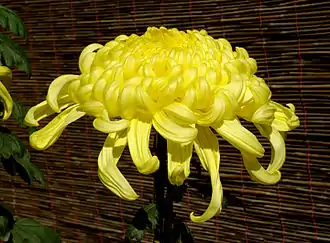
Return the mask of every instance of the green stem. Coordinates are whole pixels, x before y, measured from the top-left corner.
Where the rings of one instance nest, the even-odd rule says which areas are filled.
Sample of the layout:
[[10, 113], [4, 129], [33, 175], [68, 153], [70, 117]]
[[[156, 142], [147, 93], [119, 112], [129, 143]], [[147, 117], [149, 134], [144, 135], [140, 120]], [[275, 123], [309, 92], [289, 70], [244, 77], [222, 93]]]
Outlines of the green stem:
[[158, 226], [155, 232], [155, 238], [161, 243], [175, 243], [175, 241], [170, 237], [173, 236], [173, 224], [174, 220], [173, 205], [173, 186], [169, 183], [168, 179], [167, 164], [167, 153], [166, 140], [157, 133], [156, 140], [156, 154], [160, 161], [160, 165], [159, 169], [155, 174], [154, 178], [155, 194], [155, 200], [158, 208], [159, 216]]

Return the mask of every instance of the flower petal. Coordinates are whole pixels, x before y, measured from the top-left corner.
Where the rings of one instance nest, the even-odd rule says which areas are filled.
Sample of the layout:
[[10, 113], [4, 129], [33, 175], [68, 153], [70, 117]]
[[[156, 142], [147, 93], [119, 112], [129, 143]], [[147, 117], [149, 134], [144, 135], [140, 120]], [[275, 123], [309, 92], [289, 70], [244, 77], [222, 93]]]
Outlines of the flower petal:
[[80, 105], [79, 110], [80, 111], [84, 112], [90, 116], [92, 116], [97, 117], [102, 116], [103, 112], [105, 109], [104, 105], [101, 102], [93, 100], [90, 100]]
[[300, 125], [300, 123], [299, 119], [296, 115], [295, 112], [295, 108], [293, 104], [288, 104], [286, 105], [290, 108], [285, 107], [278, 103], [271, 101], [270, 104], [276, 108], [275, 114], [275, 118], [272, 124], [272, 126], [276, 128], [279, 131], [288, 131], [292, 130]]
[[127, 143], [127, 131], [121, 131], [116, 133], [110, 133], [107, 138], [99, 155], [98, 160], [98, 174], [101, 181], [105, 186], [115, 194], [120, 197], [126, 200], [134, 200], [138, 198], [138, 196], [125, 178], [119, 170], [117, 164]]
[[12, 112], [13, 106], [13, 101], [8, 91], [1, 81], [0, 82], [0, 98], [3, 103], [4, 107], [4, 109], [3, 120], [7, 120], [10, 116]]
[[260, 132], [262, 136], [268, 138], [271, 144], [272, 149], [271, 154], [272, 154], [271, 161], [267, 169], [270, 173], [274, 173], [275, 171], [280, 170], [283, 165], [285, 161], [286, 155], [286, 150], [285, 141], [283, 135], [276, 129], [270, 126], [260, 125], [255, 124], [255, 125]]
[[176, 123], [184, 125], [195, 124], [197, 121], [197, 119], [194, 113], [185, 105], [181, 103], [175, 102], [163, 108], [164, 112]]
[[275, 108], [267, 103], [263, 105], [257, 110], [253, 113], [251, 120], [253, 123], [260, 124], [271, 125], [274, 119], [274, 116]]
[[[49, 106], [47, 101], [44, 101], [29, 109], [25, 117], [24, 123], [29, 126], [39, 126], [39, 121], [55, 113], [55, 111]], [[64, 95], [58, 99], [58, 104], [60, 111], [64, 109], [73, 104], [72, 100], [71, 99], [68, 95]]]
[[186, 145], [182, 145], [178, 143], [172, 142], [171, 140], [167, 140], [168, 165], [168, 178], [171, 184], [179, 186], [183, 184], [185, 179], [187, 179], [190, 173], [190, 163], [192, 155], [193, 142]]
[[159, 111], [154, 114], [153, 118], [152, 123], [154, 127], [165, 139], [170, 140], [174, 142], [181, 143], [189, 143], [193, 141], [197, 134], [197, 132], [196, 128], [192, 125], [183, 125], [179, 124], [174, 121], [163, 111]]
[[198, 134], [194, 142], [194, 146], [201, 163], [205, 169], [209, 172], [211, 178], [212, 190], [212, 196], [211, 201], [206, 211], [200, 216], [195, 216], [193, 212], [190, 215], [191, 220], [194, 222], [204, 222], [219, 213], [222, 209], [223, 191], [222, 186], [220, 180], [219, 170], [220, 164], [220, 156], [218, 140], [211, 130], [207, 127], [197, 126], [198, 130]]
[[103, 115], [102, 116], [97, 118], [93, 121], [93, 125], [95, 129], [104, 133], [111, 133], [120, 131], [126, 129], [129, 125], [129, 121], [124, 119], [116, 120], [110, 120], [106, 111], [103, 111]]
[[38, 150], [44, 150], [48, 148], [55, 143], [62, 133], [66, 126], [80, 118], [85, 115], [85, 114], [86, 113], [77, 111], [79, 105], [73, 105], [58, 115], [43, 128], [33, 133], [30, 137], [30, 145], [34, 148]]
[[97, 43], [93, 43], [85, 47], [81, 53], [79, 59], [79, 68], [81, 72], [81, 73], [85, 73], [89, 72], [91, 65], [94, 59], [96, 54], [95, 51], [103, 47], [103, 45]]
[[253, 134], [248, 130], [242, 126], [238, 119], [233, 119], [235, 120], [225, 120], [222, 125], [218, 126], [213, 126], [213, 127], [217, 132], [220, 135], [232, 145], [242, 153], [254, 154], [257, 157], [263, 157], [264, 153], [264, 149], [254, 134]]
[[276, 183], [280, 180], [281, 176], [281, 173], [277, 170], [272, 173], [271, 173], [264, 169], [260, 163], [258, 161], [255, 155], [252, 154], [242, 153], [242, 156], [245, 167], [249, 174], [252, 180], [265, 185], [271, 185]]
[[79, 78], [79, 76], [77, 75], [62, 75], [54, 80], [50, 85], [48, 91], [46, 99], [50, 107], [56, 112], [60, 112], [60, 109], [58, 103], [58, 97], [63, 88]]
[[149, 141], [150, 133], [152, 125], [151, 123], [145, 121], [141, 121], [137, 119], [132, 119], [130, 123], [128, 134], [128, 140], [129, 150], [133, 161], [137, 168], [140, 173], [145, 174], [149, 174], [155, 172], [159, 167], [159, 161], [156, 156], [152, 156], [149, 147]]
[[110, 117], [114, 117], [119, 116], [120, 109], [119, 108], [119, 102], [120, 86], [119, 82], [113, 82], [106, 86], [104, 93], [104, 103], [108, 113]]
[[282, 167], [285, 160], [286, 153], [284, 140], [282, 136], [276, 129], [266, 125], [261, 125], [255, 124], [257, 128], [264, 137], [268, 138], [271, 144], [272, 148], [272, 154], [271, 161], [266, 171], [258, 161], [255, 155], [247, 154], [242, 154], [245, 167], [253, 180], [262, 184], [267, 185], [271, 185], [276, 183], [280, 180], [281, 176], [280, 169]]

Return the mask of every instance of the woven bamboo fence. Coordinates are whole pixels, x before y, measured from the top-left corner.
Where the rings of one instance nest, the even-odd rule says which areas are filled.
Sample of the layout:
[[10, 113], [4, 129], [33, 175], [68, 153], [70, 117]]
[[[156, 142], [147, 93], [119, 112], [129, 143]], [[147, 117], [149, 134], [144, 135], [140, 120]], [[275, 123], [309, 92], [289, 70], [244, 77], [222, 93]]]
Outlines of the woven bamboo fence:
[[[207, 208], [208, 200], [204, 200], [194, 187], [189, 188], [181, 203], [174, 204], [176, 213], [187, 221], [197, 242], [316, 242], [330, 242], [330, 140], [330, 1], [298, 0], [294, 1], [276, 0], [178, 0], [24, 0], [6, 0], [1, 3], [15, 10], [27, 25], [30, 43], [26, 46], [34, 74], [29, 80], [23, 75], [16, 74], [11, 92], [29, 107], [45, 99], [48, 86], [53, 79], [62, 74], [78, 74], [78, 57], [84, 46], [94, 42], [104, 43], [121, 34], [142, 33], [150, 26], [176, 27], [180, 29], [205, 28], [214, 38], [225, 37], [235, 46], [245, 47], [258, 64], [258, 75], [266, 80], [272, 91], [274, 100], [283, 104], [294, 103], [302, 126], [289, 133], [287, 140], [287, 159], [282, 171], [282, 181], [276, 186], [263, 186], [252, 182], [246, 173], [238, 151], [224, 141], [220, 140], [221, 162], [220, 172], [224, 189], [234, 200], [229, 200], [229, 206], [217, 217], [202, 224], [191, 223], [188, 216], [190, 212], [200, 213]], [[127, 227], [139, 207], [148, 203], [153, 197], [153, 177], [138, 174], [126, 149], [119, 167], [140, 196], [137, 201], [129, 202], [120, 200], [100, 183], [97, 176], [97, 157], [106, 136], [92, 129], [91, 120], [87, 117], [70, 125], [56, 144], [45, 152], [31, 150], [33, 162], [45, 170], [48, 187], [43, 189], [36, 184], [28, 186], [18, 178], [13, 178], [0, 170], [0, 198], [13, 206], [15, 214], [36, 219], [56, 229], [60, 234], [64, 243], [122, 242]], [[8, 126], [27, 142], [27, 133], [7, 121]], [[264, 161], [270, 160], [269, 146], [264, 139], [260, 138], [267, 151]], [[193, 163], [192, 178], [198, 175], [198, 163]], [[153, 242], [149, 234], [144, 242]], [[253, 131], [252, 126], [246, 126]]]

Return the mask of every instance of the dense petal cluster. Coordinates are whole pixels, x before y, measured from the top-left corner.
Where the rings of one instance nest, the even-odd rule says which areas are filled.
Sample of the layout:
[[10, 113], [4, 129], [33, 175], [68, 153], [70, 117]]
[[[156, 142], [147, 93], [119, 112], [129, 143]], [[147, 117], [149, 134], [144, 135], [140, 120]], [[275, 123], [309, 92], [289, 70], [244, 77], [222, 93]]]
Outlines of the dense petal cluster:
[[[204, 30], [180, 31], [176, 29], [157, 28], [151, 27], [141, 36], [133, 34], [129, 36], [122, 35], [104, 45], [98, 44], [91, 44], [82, 51], [79, 60], [80, 75], [64, 75], [57, 78], [50, 84], [46, 100], [30, 109], [25, 120], [28, 125], [39, 126], [38, 121], [54, 113], [60, 113], [43, 128], [31, 135], [30, 142], [33, 147], [41, 150], [46, 149], [56, 141], [66, 126], [86, 114], [95, 117], [93, 124], [94, 128], [108, 135], [98, 159], [99, 178], [112, 192], [124, 199], [135, 200], [138, 196], [118, 169], [117, 164], [126, 145], [128, 145], [132, 160], [140, 173], [147, 174], [155, 172], [159, 166], [159, 159], [149, 151], [149, 138], [152, 127], [167, 140], [168, 158], [168, 178], [172, 184], [181, 185], [190, 174], [190, 160], [194, 148], [204, 169], [210, 173], [213, 192], [210, 204], [203, 215], [197, 216], [191, 213], [191, 219], [195, 222], [202, 222], [209, 219], [222, 210], [222, 187], [219, 174], [220, 156], [218, 140], [211, 128], [241, 152], [245, 167], [253, 180], [263, 184], [273, 184], [279, 181], [281, 176], [279, 170], [285, 161], [285, 146], [284, 137], [286, 132], [300, 125], [292, 103], [285, 107], [271, 100], [271, 92], [263, 79], [255, 76], [257, 69], [256, 61], [250, 57], [245, 49], [238, 48], [234, 51], [226, 39], [214, 39]], [[244, 119], [255, 124], [262, 135], [269, 139], [272, 147], [272, 158], [268, 168], [264, 169], [258, 161], [264, 154], [264, 149], [257, 139], [255, 135], [242, 126], [239, 119]]]
[[3, 118], [1, 119], [5, 120], [8, 119], [11, 115], [13, 107], [13, 101], [4, 83], [10, 83], [12, 78], [12, 72], [8, 67], [4, 66], [0, 66], [0, 98], [4, 109], [2, 114]]

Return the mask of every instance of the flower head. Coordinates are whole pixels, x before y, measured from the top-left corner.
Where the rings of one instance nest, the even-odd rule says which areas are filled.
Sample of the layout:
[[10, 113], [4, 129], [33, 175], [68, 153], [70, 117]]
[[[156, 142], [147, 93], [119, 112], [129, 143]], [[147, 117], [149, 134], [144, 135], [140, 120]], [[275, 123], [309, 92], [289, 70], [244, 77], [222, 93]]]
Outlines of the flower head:
[[[176, 29], [157, 28], [151, 27], [141, 36], [133, 34], [129, 36], [122, 35], [104, 45], [98, 44], [91, 44], [82, 51], [79, 60], [80, 75], [64, 75], [57, 78], [50, 84], [46, 100], [30, 109], [25, 120], [27, 124], [37, 126], [38, 121], [54, 113], [59, 113], [48, 125], [31, 135], [30, 142], [33, 147], [41, 150], [46, 149], [56, 141], [67, 125], [86, 114], [95, 117], [93, 124], [94, 128], [108, 135], [98, 159], [99, 177], [103, 184], [120, 197], [129, 200], [135, 200], [138, 196], [118, 169], [117, 164], [126, 145], [128, 145], [132, 159], [139, 172], [146, 174], [154, 173], [159, 167], [159, 159], [149, 151], [149, 138], [152, 127], [167, 140], [168, 160], [168, 178], [172, 184], [181, 185], [190, 174], [190, 164], [193, 148], [196, 152], [204, 169], [210, 173], [213, 192], [209, 208], [200, 216], [191, 215], [191, 219], [196, 222], [206, 221], [221, 211], [222, 203], [222, 187], [219, 176], [220, 156], [218, 140], [211, 128], [241, 152], [245, 166], [252, 179], [263, 184], [273, 184], [279, 181], [281, 175], [279, 171], [285, 160], [285, 146], [283, 133], [299, 126], [299, 121], [294, 112], [294, 107], [291, 103], [287, 108], [270, 100], [271, 93], [264, 80], [254, 75], [257, 70], [256, 60], [249, 58], [246, 49], [238, 48], [234, 51], [226, 39], [213, 39], [205, 30], [184, 32]], [[255, 136], [241, 125], [239, 118], [253, 122], [263, 136], [268, 138], [272, 146], [272, 160], [266, 170], [257, 162], [264, 154], [264, 149]]]
[[8, 67], [4, 66], [0, 66], [0, 98], [2, 103], [4, 107], [3, 116], [3, 120], [5, 120], [9, 118], [12, 112], [13, 106], [13, 102], [11, 97], [6, 87], [3, 83], [3, 82], [6, 83], [10, 82], [12, 78], [12, 72]]

